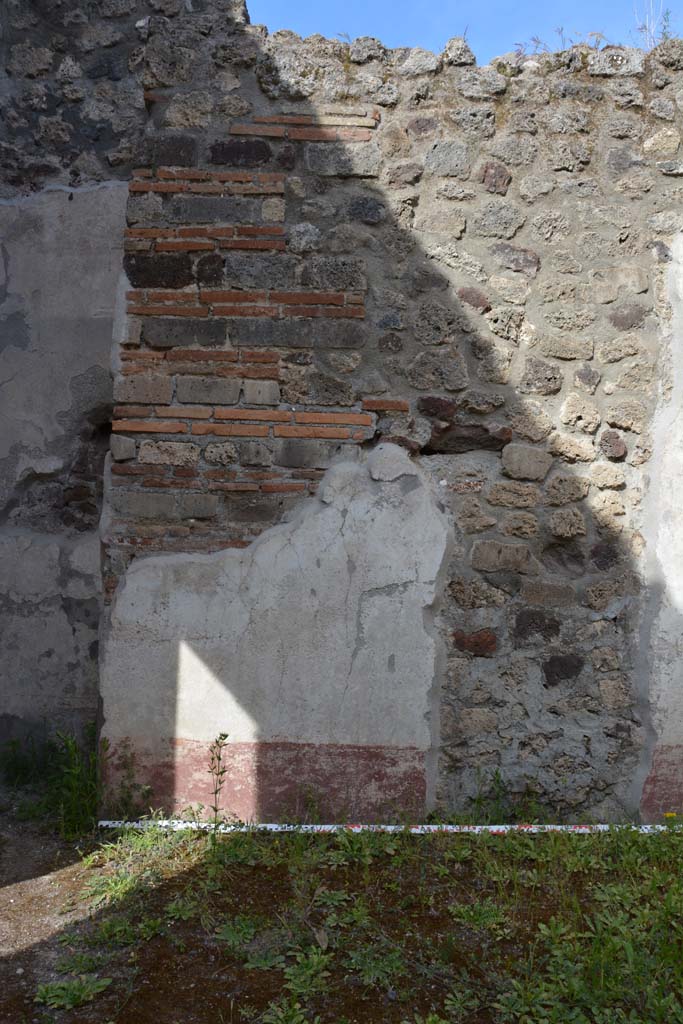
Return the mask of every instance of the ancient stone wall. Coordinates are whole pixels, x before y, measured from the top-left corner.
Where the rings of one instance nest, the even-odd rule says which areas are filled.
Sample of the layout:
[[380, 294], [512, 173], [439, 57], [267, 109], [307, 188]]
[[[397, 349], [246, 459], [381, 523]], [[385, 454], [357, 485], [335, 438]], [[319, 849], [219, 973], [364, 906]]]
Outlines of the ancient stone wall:
[[[461, 808], [500, 779], [513, 792], [533, 791], [557, 813], [615, 818], [639, 810], [654, 818], [676, 800], [683, 781], [683, 717], [680, 700], [676, 458], [681, 247], [683, 43], [671, 41], [651, 52], [582, 48], [530, 58], [509, 55], [478, 69], [464, 40], [452, 39], [440, 56], [420, 50], [387, 50], [374, 38], [345, 43], [250, 27], [239, 4], [105, 0], [100, 4], [10, 10], [5, 106], [17, 136], [4, 147], [6, 201], [30, 187], [130, 178], [118, 296], [112, 284], [114, 408], [102, 527], [106, 594], [103, 729], [115, 751], [137, 750], [139, 771], [167, 804], [202, 798], [207, 745], [218, 730], [232, 734], [233, 808], [246, 815], [278, 814], [306, 799], [330, 811], [381, 815], [398, 806]], [[355, 525], [353, 553], [337, 543], [334, 522], [338, 512]], [[371, 471], [378, 450], [397, 463], [394, 477]]]

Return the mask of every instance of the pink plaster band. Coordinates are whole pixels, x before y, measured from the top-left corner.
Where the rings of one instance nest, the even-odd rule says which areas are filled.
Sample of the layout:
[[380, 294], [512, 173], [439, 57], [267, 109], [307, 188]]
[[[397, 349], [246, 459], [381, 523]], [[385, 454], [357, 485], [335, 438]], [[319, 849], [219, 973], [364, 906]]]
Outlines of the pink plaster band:
[[[222, 812], [243, 821], [288, 820], [313, 816], [371, 822], [424, 815], [426, 798], [425, 753], [414, 748], [273, 742], [253, 743], [228, 743], [223, 751], [224, 781], [221, 797]], [[212, 803], [212, 779], [208, 771], [210, 743], [184, 740], [168, 741], [166, 757], [147, 752], [143, 741], [131, 737], [129, 745], [134, 752], [133, 776], [136, 782], [150, 787], [149, 803], [177, 814], [192, 805]], [[123, 772], [121, 755], [127, 747], [123, 744], [109, 752], [105, 773], [107, 790], [114, 795]]]
[[680, 813], [683, 809], [683, 745], [661, 745], [655, 749], [649, 774], [644, 785], [640, 808], [642, 820], [651, 821], [661, 818], [663, 814], [675, 812]]

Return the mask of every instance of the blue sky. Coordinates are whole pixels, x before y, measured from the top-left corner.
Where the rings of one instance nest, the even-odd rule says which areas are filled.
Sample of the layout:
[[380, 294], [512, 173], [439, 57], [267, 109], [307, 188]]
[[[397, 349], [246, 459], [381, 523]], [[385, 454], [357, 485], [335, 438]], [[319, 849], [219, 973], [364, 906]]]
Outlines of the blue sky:
[[[552, 49], [561, 49], [560, 40], [555, 30], [561, 25], [568, 37], [601, 31], [610, 42], [634, 45], [638, 38], [633, 0], [556, 0], [540, 4], [531, 0], [489, 0], [485, 3], [468, 0], [322, 0], [247, 0], [252, 22], [267, 25], [270, 31], [288, 27], [303, 36], [318, 32], [332, 39], [339, 34], [353, 38], [364, 35], [377, 36], [388, 46], [419, 46], [439, 52], [448, 38], [465, 32], [480, 64], [515, 48], [515, 44], [538, 36]], [[672, 27], [676, 34], [683, 34], [683, 18], [678, 0], [672, 0]], [[636, 0], [636, 5], [641, 11], [648, 0]], [[659, 0], [652, 0], [657, 9]]]

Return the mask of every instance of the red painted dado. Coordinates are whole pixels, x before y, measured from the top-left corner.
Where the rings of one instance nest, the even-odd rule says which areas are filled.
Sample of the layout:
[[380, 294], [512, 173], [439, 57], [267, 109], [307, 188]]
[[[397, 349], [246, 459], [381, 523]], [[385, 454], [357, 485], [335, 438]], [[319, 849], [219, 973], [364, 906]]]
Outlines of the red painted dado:
[[[426, 797], [425, 752], [414, 748], [275, 742], [227, 744], [223, 753], [223, 765], [227, 768], [221, 798], [223, 812], [242, 821], [280, 821], [300, 819], [313, 816], [336, 821], [355, 820], [374, 822], [424, 814]], [[127, 750], [135, 751], [132, 770], [135, 780], [151, 788], [148, 806], [176, 814], [200, 803], [208, 807], [212, 801], [212, 778], [208, 771], [210, 743], [190, 740], [168, 740], [167, 755], [149, 753], [142, 739], [131, 738], [125, 743], [109, 752], [105, 774], [105, 789], [111, 801], [115, 801], [117, 789], [123, 780], [123, 763], [130, 779], [131, 767], [127, 757]]]
[[644, 786], [641, 802], [641, 816], [644, 823], [660, 822], [662, 815], [671, 812], [683, 813], [683, 745], [662, 745], [655, 749], [650, 771]]

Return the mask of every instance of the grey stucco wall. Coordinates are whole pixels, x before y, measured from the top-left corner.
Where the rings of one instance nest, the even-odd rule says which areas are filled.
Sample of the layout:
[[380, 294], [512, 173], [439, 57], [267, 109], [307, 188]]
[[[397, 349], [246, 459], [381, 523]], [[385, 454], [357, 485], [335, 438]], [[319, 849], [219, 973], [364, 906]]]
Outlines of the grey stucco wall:
[[102, 465], [107, 442], [111, 409], [110, 359], [113, 309], [120, 266], [126, 195], [125, 185], [113, 184], [75, 190], [59, 188], [0, 204], [0, 569], [0, 741], [36, 728], [65, 728], [79, 732], [95, 717], [97, 705], [97, 638], [101, 585], [99, 541], [96, 529], [100, 508]]

